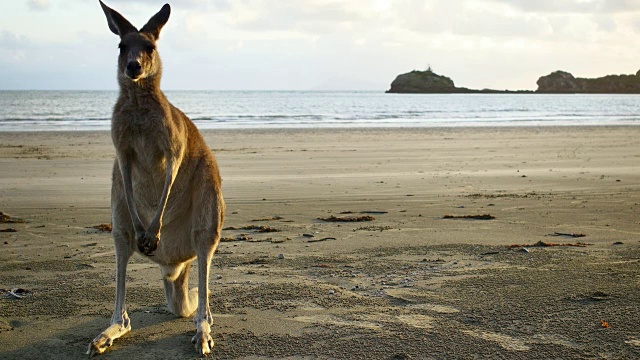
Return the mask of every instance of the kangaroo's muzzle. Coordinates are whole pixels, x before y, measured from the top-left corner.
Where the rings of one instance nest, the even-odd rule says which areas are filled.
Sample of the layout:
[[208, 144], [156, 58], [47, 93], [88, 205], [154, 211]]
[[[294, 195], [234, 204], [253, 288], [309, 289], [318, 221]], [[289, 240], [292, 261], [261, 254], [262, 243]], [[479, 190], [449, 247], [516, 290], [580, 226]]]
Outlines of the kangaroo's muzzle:
[[125, 70], [125, 75], [132, 79], [133, 80], [137, 80], [142, 74], [142, 67], [140, 63], [136, 60], [133, 60], [128, 62]]

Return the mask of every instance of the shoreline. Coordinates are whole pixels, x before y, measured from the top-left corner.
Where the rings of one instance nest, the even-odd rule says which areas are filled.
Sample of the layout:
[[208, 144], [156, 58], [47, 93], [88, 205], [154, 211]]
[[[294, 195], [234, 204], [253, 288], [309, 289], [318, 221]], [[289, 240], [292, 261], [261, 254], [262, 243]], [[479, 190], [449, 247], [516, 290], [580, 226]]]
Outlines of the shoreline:
[[[198, 128], [201, 133], [224, 132], [240, 132], [244, 133], [265, 132], [309, 132], [338, 131], [373, 132], [378, 131], [382, 132], [387, 131], [421, 131], [423, 132], [435, 130], [445, 131], [486, 130], [496, 130], [515, 131], [531, 129], [531, 130], [556, 129], [569, 129], [616, 128], [635, 128], [640, 127], [640, 123], [636, 124], [555, 124], [543, 125], [539, 124], [531, 125], [471, 125], [449, 126], [364, 126], [351, 126], [301, 127], [276, 127], [210, 128]], [[0, 134], [32, 134], [36, 133], [51, 134], [73, 134], [110, 133], [110, 129], [50, 130], [0, 130]]]

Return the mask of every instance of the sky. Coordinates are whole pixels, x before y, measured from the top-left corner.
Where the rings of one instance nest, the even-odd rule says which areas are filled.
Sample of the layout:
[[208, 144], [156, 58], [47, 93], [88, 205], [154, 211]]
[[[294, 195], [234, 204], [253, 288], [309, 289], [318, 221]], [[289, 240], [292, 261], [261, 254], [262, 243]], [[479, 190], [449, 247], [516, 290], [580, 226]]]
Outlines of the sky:
[[[164, 68], [162, 87], [167, 90], [386, 90], [398, 74], [430, 67], [437, 73], [451, 77], [458, 87], [535, 90], [537, 78], [557, 70], [569, 71], [577, 77], [597, 77], [609, 74], [632, 74], [640, 70], [640, 0], [269, 0], [173, 0], [171, 17], [162, 31], [158, 45]], [[105, 90], [117, 89], [116, 66], [118, 37], [109, 31], [106, 20], [97, 0], [0, 0], [0, 90], [54, 89]], [[103, 0], [140, 29], [165, 1], [147, 0]]]

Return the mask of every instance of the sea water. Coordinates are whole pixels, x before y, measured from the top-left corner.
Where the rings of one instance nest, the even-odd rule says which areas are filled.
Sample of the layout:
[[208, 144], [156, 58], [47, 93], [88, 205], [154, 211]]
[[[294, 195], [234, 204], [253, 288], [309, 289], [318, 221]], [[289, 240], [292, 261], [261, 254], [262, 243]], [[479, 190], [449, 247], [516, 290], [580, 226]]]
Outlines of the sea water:
[[[169, 100], [184, 112], [202, 129], [307, 128], [435, 127], [508, 126], [640, 125], [640, 95], [603, 95], [491, 94], [388, 94], [378, 91], [165, 91]], [[109, 130], [112, 109], [117, 97], [117, 91], [0, 91], [0, 131], [64, 131]]]

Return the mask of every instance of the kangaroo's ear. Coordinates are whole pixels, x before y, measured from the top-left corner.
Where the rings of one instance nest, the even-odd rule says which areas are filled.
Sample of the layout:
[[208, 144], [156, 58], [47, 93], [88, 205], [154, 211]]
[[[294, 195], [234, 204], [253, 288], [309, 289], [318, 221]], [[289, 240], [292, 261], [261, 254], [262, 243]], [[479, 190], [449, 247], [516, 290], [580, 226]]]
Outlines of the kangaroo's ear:
[[116, 11], [112, 9], [107, 6], [101, 1], [99, 1], [107, 19], [109, 28], [113, 33], [122, 37], [126, 34], [132, 32], [136, 32], [138, 31], [129, 21]]
[[159, 37], [159, 33], [168, 20], [171, 12], [170, 4], [165, 4], [158, 13], [151, 17], [149, 21], [142, 28], [139, 32], [145, 32], [152, 35], [156, 41]]

